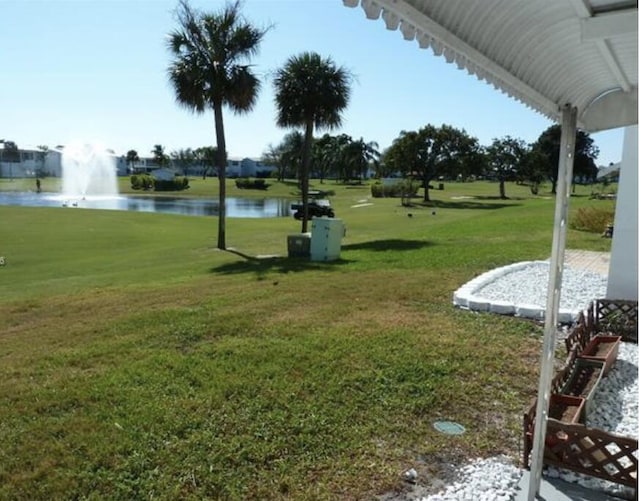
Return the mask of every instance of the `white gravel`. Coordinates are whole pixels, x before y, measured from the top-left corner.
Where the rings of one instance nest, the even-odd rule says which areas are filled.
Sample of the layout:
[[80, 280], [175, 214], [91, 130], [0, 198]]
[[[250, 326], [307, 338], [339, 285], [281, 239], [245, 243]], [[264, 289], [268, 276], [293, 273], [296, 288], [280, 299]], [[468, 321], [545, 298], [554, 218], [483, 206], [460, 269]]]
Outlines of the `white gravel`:
[[[456, 306], [476, 311], [485, 311], [518, 316], [540, 320], [544, 320], [549, 280], [549, 261], [529, 261], [514, 264], [489, 271], [473, 279], [454, 292], [453, 301]], [[590, 271], [565, 266], [562, 279], [562, 286], [559, 310], [559, 320], [563, 323], [570, 323], [576, 319], [580, 311], [586, 308], [593, 299], [603, 297], [606, 293], [607, 277]]]
[[451, 500], [488, 501], [508, 501], [513, 499], [514, 492], [521, 476], [521, 470], [512, 465], [509, 459], [503, 456], [493, 458], [479, 459], [462, 468], [459, 473], [460, 480], [449, 486], [441, 493], [424, 498], [423, 501], [447, 501]]
[[[523, 268], [518, 269], [506, 274], [475, 291], [475, 295], [491, 300], [509, 301], [518, 304], [528, 304], [546, 307], [547, 294], [549, 278], [549, 262], [533, 262]], [[607, 277], [588, 271], [565, 267], [563, 272], [560, 304], [560, 308], [570, 310], [578, 310], [586, 308], [593, 299], [602, 297], [606, 294]]]
[[[607, 376], [602, 379], [596, 390], [593, 408], [585, 424], [595, 427], [625, 436], [638, 437], [638, 345], [622, 342], [616, 363]], [[536, 305], [543, 310], [546, 303], [549, 269], [549, 262], [531, 262], [488, 273], [486, 279], [479, 277], [456, 293], [461, 298], [461, 307], [469, 307], [471, 303], [519, 304]], [[421, 501], [505, 501], [514, 499], [522, 471], [505, 456], [476, 460], [460, 468], [457, 481], [437, 494], [423, 497]], [[566, 310], [583, 310], [593, 299], [604, 297], [606, 292], [606, 277], [591, 272], [564, 267], [562, 293], [560, 307]], [[625, 495], [625, 489], [618, 485], [550, 467], [546, 469], [544, 474], [550, 477], [559, 477], [566, 481], [576, 483], [593, 490], [605, 491], [618, 496]]]

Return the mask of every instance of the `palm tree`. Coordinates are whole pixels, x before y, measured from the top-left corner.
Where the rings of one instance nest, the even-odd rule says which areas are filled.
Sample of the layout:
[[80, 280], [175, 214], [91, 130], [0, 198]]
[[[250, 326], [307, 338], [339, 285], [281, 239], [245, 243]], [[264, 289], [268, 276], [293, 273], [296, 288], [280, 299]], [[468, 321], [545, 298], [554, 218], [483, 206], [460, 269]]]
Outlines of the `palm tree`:
[[138, 154], [137, 151], [132, 149], [127, 152], [126, 157], [126, 161], [130, 168], [130, 172], [133, 173], [134, 171], [135, 163], [139, 161], [140, 159]]
[[288, 174], [292, 177], [298, 179], [298, 182], [301, 186], [301, 173], [302, 155], [304, 147], [304, 136], [298, 131], [292, 131], [285, 135], [279, 147], [281, 151], [284, 172], [285, 176]]
[[313, 144], [312, 153], [314, 170], [318, 172], [320, 183], [322, 184], [333, 168], [339, 153], [336, 147], [336, 138], [328, 134], [324, 134], [321, 138], [316, 139]]
[[322, 58], [318, 53], [304, 52], [287, 60], [284, 66], [276, 71], [274, 82], [277, 111], [277, 124], [282, 127], [299, 127], [305, 130], [301, 175], [302, 198], [303, 206], [302, 232], [307, 232], [308, 212], [309, 170], [314, 127], [332, 129], [341, 125], [342, 119], [341, 112], [346, 108], [349, 99], [351, 75], [346, 69], [336, 66], [331, 58]]
[[218, 176], [220, 182], [219, 201], [218, 249], [226, 249], [226, 145], [223, 118], [223, 106], [238, 114], [250, 111], [256, 103], [260, 82], [246, 63], [258, 52], [259, 44], [268, 29], [258, 29], [243, 19], [240, 12], [241, 2], [237, 0], [215, 13], [200, 12], [191, 8], [186, 0], [181, 0], [176, 12], [179, 28], [169, 34], [168, 46], [173, 58], [168, 69], [169, 78], [175, 90], [177, 103], [197, 113], [202, 113], [209, 108], [213, 110], [216, 136]]
[[152, 153], [154, 162], [158, 165], [162, 167], [168, 164], [168, 158], [164, 151], [164, 146], [160, 144], [156, 144], [151, 152]]
[[345, 170], [344, 181], [348, 181], [357, 177], [360, 182], [366, 174], [371, 165], [375, 166], [379, 162], [380, 154], [378, 150], [379, 146], [375, 141], [365, 142], [362, 137], [358, 140], [352, 140], [346, 147], [344, 165], [349, 168]]

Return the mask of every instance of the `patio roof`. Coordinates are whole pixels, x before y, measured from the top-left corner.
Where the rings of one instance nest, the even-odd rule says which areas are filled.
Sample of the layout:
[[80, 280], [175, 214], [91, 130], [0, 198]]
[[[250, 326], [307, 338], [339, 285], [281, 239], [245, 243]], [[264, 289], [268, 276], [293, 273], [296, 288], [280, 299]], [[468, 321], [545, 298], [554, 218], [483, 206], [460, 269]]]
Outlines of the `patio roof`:
[[431, 48], [434, 54], [443, 56], [447, 60], [553, 120], [560, 121], [563, 106], [569, 105], [578, 109], [578, 126], [591, 132], [638, 124], [638, 9], [636, 0], [475, 0], [471, 1], [449, 0], [342, 0], [347, 7], [361, 6], [369, 19], [383, 19], [387, 29], [400, 31], [407, 41], [416, 41], [421, 48]]

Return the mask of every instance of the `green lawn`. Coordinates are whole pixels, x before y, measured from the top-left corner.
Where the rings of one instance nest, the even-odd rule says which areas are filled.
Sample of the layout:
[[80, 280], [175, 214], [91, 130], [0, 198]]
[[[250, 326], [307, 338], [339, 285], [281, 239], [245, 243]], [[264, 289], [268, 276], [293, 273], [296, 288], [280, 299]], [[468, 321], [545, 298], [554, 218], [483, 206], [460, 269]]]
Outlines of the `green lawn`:
[[[286, 235], [300, 231], [300, 223], [290, 219], [228, 219], [227, 243], [234, 251], [216, 250], [216, 218], [85, 210], [0, 207], [0, 254], [7, 262], [0, 274], [0, 499], [177, 499], [366, 499], [402, 487], [401, 472], [415, 466], [425, 484], [441, 475], [442, 464], [503, 453], [519, 458], [521, 414], [535, 394], [542, 327], [527, 320], [456, 310], [452, 305], [452, 292], [473, 277], [491, 268], [523, 260], [547, 258], [550, 254], [554, 201], [544, 189], [536, 198], [524, 186], [507, 185], [508, 200], [497, 200], [498, 186], [492, 183], [445, 183], [445, 191], [432, 191], [433, 204], [401, 207], [397, 199], [371, 199], [369, 188], [315, 182], [313, 188], [333, 190], [332, 203], [348, 228], [339, 262], [315, 263], [286, 257]], [[607, 251], [611, 242], [595, 233], [568, 231], [568, 247]], [[462, 422], [468, 432], [458, 437], [441, 436], [432, 426], [439, 418]], [[189, 195], [218, 197], [216, 180], [193, 179]], [[589, 200], [590, 187], [584, 187], [571, 200], [572, 211], [585, 206], [611, 207], [612, 202]], [[296, 197], [295, 183], [274, 183], [265, 195]], [[19, 181], [1, 180], [0, 190], [15, 189]], [[230, 182], [229, 196], [245, 195]], [[44, 180], [43, 190], [56, 191], [51, 180]], [[257, 260], [256, 255], [280, 255]]]

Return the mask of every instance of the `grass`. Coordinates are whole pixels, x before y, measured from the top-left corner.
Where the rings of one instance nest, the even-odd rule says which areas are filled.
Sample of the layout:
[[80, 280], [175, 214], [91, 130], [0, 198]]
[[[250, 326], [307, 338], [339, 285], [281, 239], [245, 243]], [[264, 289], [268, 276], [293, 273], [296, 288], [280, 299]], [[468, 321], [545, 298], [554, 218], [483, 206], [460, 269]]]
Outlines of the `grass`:
[[[294, 219], [228, 219], [228, 243], [236, 251], [216, 251], [216, 218], [69, 209], [0, 207], [0, 253], [7, 261], [0, 274], [0, 499], [102, 498], [117, 499], [364, 499], [402, 488], [401, 472], [414, 466], [426, 483], [445, 474], [443, 465], [504, 452], [518, 459], [522, 412], [536, 393], [541, 326], [521, 319], [460, 311], [451, 306], [451, 293], [471, 278], [494, 267], [521, 260], [546, 258], [550, 252], [554, 201], [547, 195], [533, 198], [523, 186], [507, 186], [508, 201], [499, 200], [495, 183], [446, 184], [445, 191], [434, 191], [431, 206], [401, 207], [396, 199], [371, 199], [372, 205], [353, 207], [369, 196], [368, 189], [325, 184], [336, 192], [331, 201], [348, 228], [339, 262], [317, 263], [286, 258], [286, 236], [301, 229]], [[607, 251], [610, 242], [597, 234], [568, 230], [568, 247]], [[432, 426], [439, 419], [453, 419], [468, 430], [458, 438], [441, 435]], [[571, 200], [572, 210], [611, 202], [589, 200], [586, 189]], [[193, 182], [193, 194], [217, 196], [215, 181]], [[294, 193], [291, 184], [275, 184], [266, 195]], [[258, 254], [283, 256], [258, 259]]]

